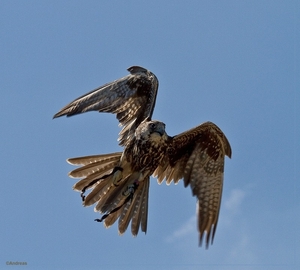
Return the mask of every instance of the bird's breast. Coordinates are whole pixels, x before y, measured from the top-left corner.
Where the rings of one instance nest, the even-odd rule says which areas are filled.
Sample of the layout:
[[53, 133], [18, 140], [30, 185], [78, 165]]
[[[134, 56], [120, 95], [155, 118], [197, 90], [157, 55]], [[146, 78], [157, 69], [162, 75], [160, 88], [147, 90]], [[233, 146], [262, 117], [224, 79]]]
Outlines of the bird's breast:
[[152, 134], [153, 136], [147, 140], [136, 140], [133, 146], [127, 154], [131, 159], [131, 163], [134, 170], [143, 171], [147, 170], [151, 174], [152, 174], [162, 159], [165, 153], [167, 147], [166, 142], [160, 139], [161, 136], [158, 134], [156, 135]]

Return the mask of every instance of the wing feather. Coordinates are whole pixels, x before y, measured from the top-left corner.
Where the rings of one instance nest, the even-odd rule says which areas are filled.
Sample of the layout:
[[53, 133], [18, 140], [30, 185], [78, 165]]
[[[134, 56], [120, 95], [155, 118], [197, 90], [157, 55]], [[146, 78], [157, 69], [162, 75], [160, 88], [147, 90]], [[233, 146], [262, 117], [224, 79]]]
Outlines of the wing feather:
[[173, 181], [176, 183], [183, 178], [185, 187], [189, 185], [191, 188], [193, 196], [196, 196], [198, 200], [198, 220], [199, 242], [200, 246], [206, 233], [205, 243], [207, 248], [213, 241], [218, 220], [222, 192], [223, 182], [224, 163], [225, 155], [231, 158], [231, 147], [224, 133], [214, 124], [210, 122], [206, 122], [194, 128], [173, 137], [166, 154], [163, 160], [153, 174], [158, 178], [160, 184], [165, 178], [168, 185]]
[[146, 69], [138, 66], [133, 66], [127, 69], [131, 73], [124, 77], [99, 87], [88, 93], [76, 99], [69, 104], [62, 108], [59, 112], [55, 114], [53, 118], [64, 116], [70, 116], [90, 111], [106, 112], [115, 114], [120, 123], [123, 128], [120, 133], [119, 136], [120, 145], [125, 145], [136, 129], [141, 122], [146, 119], [151, 119], [155, 105], [158, 87], [158, 80], [154, 74]]

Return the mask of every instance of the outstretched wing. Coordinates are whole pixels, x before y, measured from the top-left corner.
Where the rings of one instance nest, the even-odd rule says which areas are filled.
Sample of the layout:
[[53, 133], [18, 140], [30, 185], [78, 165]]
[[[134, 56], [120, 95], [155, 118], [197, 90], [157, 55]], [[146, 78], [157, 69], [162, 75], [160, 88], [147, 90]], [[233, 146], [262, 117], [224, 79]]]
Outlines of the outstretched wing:
[[192, 190], [193, 196], [197, 196], [198, 200], [198, 227], [200, 242], [201, 246], [204, 234], [206, 231], [206, 248], [211, 241], [212, 244], [217, 225], [221, 199], [223, 183], [224, 163], [225, 155], [231, 158], [231, 147], [224, 133], [214, 124], [210, 122], [206, 122], [192, 129], [173, 137], [166, 155], [154, 173], [160, 184], [165, 178], [168, 185], [173, 181], [176, 183], [183, 177], [185, 187], [190, 185]]
[[94, 111], [114, 113], [123, 128], [120, 133], [119, 136], [120, 145], [125, 145], [140, 123], [147, 118], [151, 119], [156, 100], [158, 85], [158, 80], [154, 74], [147, 69], [137, 66], [133, 66], [127, 69], [131, 74], [102, 86], [76, 99], [56, 113], [53, 118], [56, 118], [62, 116], [70, 116], [90, 111]]

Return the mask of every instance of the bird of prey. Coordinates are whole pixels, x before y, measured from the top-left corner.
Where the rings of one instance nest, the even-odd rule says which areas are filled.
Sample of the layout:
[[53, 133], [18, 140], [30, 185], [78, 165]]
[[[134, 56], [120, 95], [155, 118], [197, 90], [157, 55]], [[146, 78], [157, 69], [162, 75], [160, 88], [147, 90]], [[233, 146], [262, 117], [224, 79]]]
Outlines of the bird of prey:
[[[135, 237], [140, 229], [146, 233], [147, 227], [148, 199], [150, 176], [155, 176], [160, 184], [165, 179], [168, 185], [173, 181], [176, 185], [182, 178], [185, 187], [190, 186], [192, 190], [192, 194], [197, 197], [197, 206], [199, 245], [203, 242], [204, 234], [206, 247], [213, 243], [218, 220], [222, 193], [225, 155], [231, 158], [231, 147], [224, 133], [213, 122], [206, 122], [175, 136], [169, 136], [166, 132], [164, 123], [152, 119], [158, 88], [158, 80], [154, 74], [145, 68], [137, 66], [133, 66], [127, 69], [131, 74], [102, 86], [76, 99], [55, 114], [54, 118], [62, 116], [70, 116], [90, 111], [106, 112], [115, 114], [122, 128], [119, 137], [119, 144], [124, 147], [122, 152], [73, 158], [67, 160], [70, 164], [82, 166], [68, 173], [71, 178], [82, 178], [73, 187], [75, 191], [80, 191], [84, 207], [96, 204], [94, 209], [104, 215], [95, 221], [104, 222], [105, 227], [110, 227], [117, 219], [119, 234], [123, 234], [131, 223], [131, 232]], [[90, 190], [89, 194], [85, 196], [86, 190]]]

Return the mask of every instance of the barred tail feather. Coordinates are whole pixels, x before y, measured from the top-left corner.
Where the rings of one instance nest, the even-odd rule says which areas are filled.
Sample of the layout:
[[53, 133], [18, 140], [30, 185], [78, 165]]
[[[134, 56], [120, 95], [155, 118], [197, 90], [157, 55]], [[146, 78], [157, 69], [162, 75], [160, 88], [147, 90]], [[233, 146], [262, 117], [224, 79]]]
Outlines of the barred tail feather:
[[109, 175], [112, 171], [118, 164], [122, 155], [121, 151], [116, 153], [107, 154], [101, 155], [88, 156], [73, 158], [67, 160], [69, 164], [76, 165], [82, 165], [82, 167], [76, 169], [70, 172], [69, 175], [72, 178], [78, 178], [85, 177], [78, 182], [73, 186], [73, 190], [82, 191], [86, 189], [93, 188], [97, 184], [98, 180], [102, 179], [104, 176]]
[[[86, 206], [90, 206], [97, 202], [98, 200], [98, 203], [104, 200], [105, 200], [105, 196], [108, 192], [109, 193], [110, 188], [112, 188], [111, 185], [112, 182], [111, 179], [103, 179], [98, 182], [93, 189], [86, 197], [83, 203], [85, 207]], [[111, 178], [112, 178], [112, 176], [108, 177]]]
[[105, 154], [99, 155], [93, 155], [80, 157], [72, 158], [67, 159], [67, 162], [72, 165], [85, 165], [99, 161], [105, 161], [118, 160], [122, 154], [122, 152], [116, 152], [114, 153]]
[[[118, 225], [120, 234], [122, 234], [127, 230], [130, 220], [132, 223], [132, 230], [138, 232], [139, 228], [140, 222], [137, 222], [133, 223], [133, 218], [140, 215], [139, 211], [142, 207], [143, 200], [143, 196], [145, 192], [145, 188], [147, 188], [149, 184], [145, 183], [150, 179], [146, 179], [141, 182], [140, 182], [138, 187], [131, 202], [130, 201], [124, 206], [119, 219], [119, 223]], [[137, 233], [133, 235], [136, 237]], [[139, 221], [141, 219], [135, 219]]]
[[146, 233], [147, 229], [148, 206], [148, 202], [149, 188], [150, 182], [149, 178], [143, 181], [142, 192], [141, 190], [140, 197], [136, 200], [138, 200], [138, 204], [137, 202], [134, 207], [134, 211], [131, 224], [131, 231], [133, 236], [137, 236], [139, 229], [140, 226], [142, 231]]

